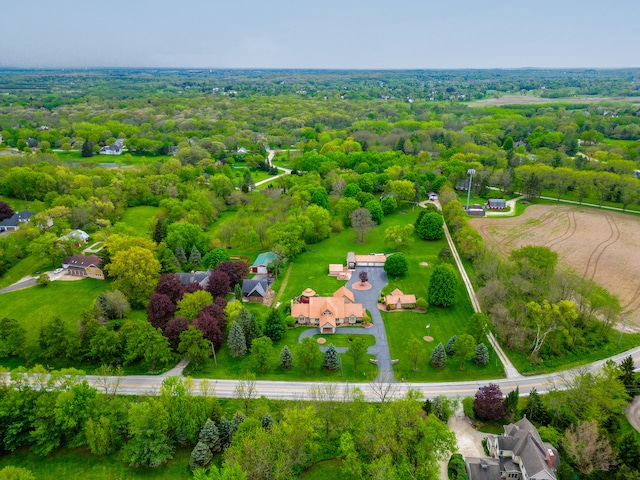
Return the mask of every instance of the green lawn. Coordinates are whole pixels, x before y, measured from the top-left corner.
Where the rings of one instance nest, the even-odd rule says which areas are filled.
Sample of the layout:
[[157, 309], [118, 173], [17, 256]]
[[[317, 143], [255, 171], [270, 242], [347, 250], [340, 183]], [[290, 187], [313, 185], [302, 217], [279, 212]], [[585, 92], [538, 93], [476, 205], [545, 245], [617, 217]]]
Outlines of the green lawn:
[[82, 309], [90, 309], [94, 303], [99, 293], [106, 291], [111, 287], [111, 282], [92, 279], [84, 279], [76, 281], [53, 281], [45, 288], [36, 286], [0, 295], [0, 301], [2, 305], [2, 315], [19, 321], [27, 329], [27, 338], [35, 338], [41, 327], [55, 316], [59, 316], [70, 326], [75, 327], [81, 315]]
[[188, 466], [191, 450], [187, 448], [183, 448], [176, 451], [173, 459], [163, 466], [158, 468], [131, 468], [122, 463], [116, 454], [103, 457], [95, 456], [85, 449], [61, 449], [56, 453], [45, 458], [35, 455], [24, 447], [14, 452], [0, 457], [0, 468], [11, 465], [22, 467], [32, 471], [36, 478], [41, 479], [57, 478], [67, 480], [83, 480], [88, 478], [99, 480], [144, 479], [152, 480], [157, 479], [192, 479], [192, 474]]
[[17, 282], [27, 275], [34, 275], [36, 271], [41, 271], [41, 272], [49, 270], [53, 268], [48, 260], [44, 260], [36, 256], [30, 255], [21, 260], [4, 274], [0, 280], [0, 289], [11, 285]]
[[[349, 347], [353, 338], [358, 337], [363, 339], [367, 347], [375, 345], [376, 341], [375, 336], [367, 334], [347, 335], [343, 334], [335, 335], [323, 335], [317, 334], [313, 336], [314, 339], [323, 338], [326, 340], [325, 346], [332, 344], [336, 347]], [[338, 329], [338, 331], [343, 332], [348, 332], [350, 328], [348, 327]], [[358, 327], [352, 327], [361, 333], [362, 329]]]
[[[374, 357], [366, 354], [358, 368], [358, 372], [354, 372], [352, 360], [344, 354], [340, 355], [342, 362], [342, 371], [332, 372], [326, 372], [321, 369], [322, 357], [312, 369], [310, 373], [306, 373], [303, 365], [296, 360], [296, 349], [300, 334], [307, 328], [301, 327], [287, 329], [284, 339], [274, 344], [270, 365], [263, 372], [259, 372], [250, 354], [241, 359], [232, 358], [226, 342], [217, 354], [218, 367], [215, 366], [213, 360], [208, 361], [205, 365], [190, 375], [196, 378], [210, 378], [233, 379], [243, 378], [249, 372], [255, 373], [257, 380], [304, 381], [316, 382], [321, 381], [325, 382], [332, 381], [369, 382], [377, 375], [377, 366], [367, 360]], [[281, 369], [279, 365], [279, 356], [284, 344], [288, 346], [293, 354], [293, 367], [287, 371]]]
[[27, 210], [35, 212], [39, 212], [45, 209], [44, 203], [40, 201], [36, 200], [32, 201], [26, 201], [22, 199], [17, 199], [0, 195], [0, 200], [6, 203], [16, 212]]
[[341, 460], [326, 460], [324, 461], [318, 462], [301, 474], [300, 479], [309, 480], [341, 480], [345, 478], [343, 473], [341, 472], [342, 464]]
[[[249, 168], [250, 172], [252, 178], [254, 182], [258, 182], [273, 176], [265, 171], [253, 168]], [[246, 167], [241, 164], [240, 165], [232, 167], [232, 169], [235, 174], [236, 180], [235, 184], [240, 181], [244, 178], [244, 170], [250, 167]]]
[[145, 206], [139, 206], [137, 207], [127, 208], [123, 216], [121, 221], [134, 230], [139, 236], [149, 236], [149, 220], [159, 211], [159, 207]]

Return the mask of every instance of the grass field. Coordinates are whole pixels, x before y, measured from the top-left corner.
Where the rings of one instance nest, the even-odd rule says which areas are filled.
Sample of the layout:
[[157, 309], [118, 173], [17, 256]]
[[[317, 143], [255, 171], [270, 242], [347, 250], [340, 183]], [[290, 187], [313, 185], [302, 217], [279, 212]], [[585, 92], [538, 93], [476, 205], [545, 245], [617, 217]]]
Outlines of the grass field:
[[[365, 335], [360, 334], [351, 336], [342, 334], [338, 335], [323, 335], [317, 334], [313, 336], [314, 339], [323, 338], [326, 340], [325, 346], [332, 344], [336, 347], [349, 347], [351, 343], [350, 340], [355, 337], [361, 338], [364, 340], [367, 347], [375, 345], [376, 341], [374, 335], [363, 334]], [[340, 332], [348, 332], [350, 328], [347, 327], [339, 329]], [[361, 331], [361, 328], [356, 328], [356, 330]]]
[[49, 270], [53, 268], [48, 261], [32, 255], [29, 255], [21, 260], [6, 272], [0, 279], [0, 289], [11, 285], [17, 282], [27, 275], [34, 275], [36, 271], [41, 271], [41, 272]]
[[134, 230], [140, 236], [149, 236], [149, 220], [159, 211], [159, 207], [145, 206], [139, 206], [137, 207], [127, 208], [121, 221]]
[[88, 278], [76, 281], [53, 281], [46, 287], [32, 287], [0, 295], [0, 302], [2, 302], [2, 315], [11, 318], [18, 320], [27, 331], [27, 338], [35, 338], [41, 327], [55, 316], [59, 316], [70, 326], [75, 326], [81, 315], [82, 309], [90, 309], [94, 303], [99, 293], [106, 291], [111, 287], [111, 282], [103, 281]]
[[[303, 381], [333, 381], [368, 382], [374, 379], [377, 374], [377, 366], [367, 360], [373, 356], [366, 355], [358, 368], [358, 372], [354, 372], [352, 359], [341, 353], [342, 365], [342, 371], [330, 372], [321, 370], [322, 355], [319, 355], [319, 360], [307, 375], [301, 362], [296, 360], [296, 349], [300, 334], [308, 328], [304, 327], [288, 328], [282, 341], [274, 343], [270, 363], [264, 372], [259, 372], [253, 359], [250, 354], [240, 359], [232, 358], [226, 342], [217, 354], [217, 368], [212, 359], [197, 371], [190, 373], [194, 378], [202, 378], [240, 379], [245, 377], [247, 373], [255, 373], [256, 380]], [[281, 369], [279, 365], [279, 356], [282, 349], [286, 344], [293, 353], [293, 367], [287, 371]]]
[[6, 203], [16, 212], [27, 210], [35, 212], [39, 212], [45, 209], [44, 203], [36, 200], [32, 201], [26, 201], [21, 199], [17, 199], [0, 195], [0, 200]]
[[80, 480], [89, 479], [98, 480], [143, 479], [147, 480], [182, 479], [192, 479], [192, 474], [188, 466], [191, 450], [186, 448], [180, 449], [175, 452], [173, 459], [163, 466], [156, 468], [132, 468], [127, 466], [120, 461], [117, 454], [101, 457], [93, 455], [85, 449], [61, 449], [56, 453], [45, 458], [35, 455], [24, 447], [14, 452], [0, 457], [0, 468], [11, 465], [29, 469], [37, 479], [49, 479], [54, 478], [68, 480]]

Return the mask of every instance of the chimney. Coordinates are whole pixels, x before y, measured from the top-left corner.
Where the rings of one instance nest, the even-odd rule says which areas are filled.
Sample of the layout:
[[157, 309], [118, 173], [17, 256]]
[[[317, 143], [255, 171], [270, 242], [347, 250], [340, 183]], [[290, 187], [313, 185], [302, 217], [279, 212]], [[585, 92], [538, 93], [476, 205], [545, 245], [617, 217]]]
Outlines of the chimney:
[[549, 467], [552, 468], [553, 468], [554, 460], [554, 452], [550, 449], [548, 449], [547, 452], [547, 462]]
[[195, 281], [195, 271], [192, 270], [191, 273], [190, 279], [190, 283], [196, 282]]

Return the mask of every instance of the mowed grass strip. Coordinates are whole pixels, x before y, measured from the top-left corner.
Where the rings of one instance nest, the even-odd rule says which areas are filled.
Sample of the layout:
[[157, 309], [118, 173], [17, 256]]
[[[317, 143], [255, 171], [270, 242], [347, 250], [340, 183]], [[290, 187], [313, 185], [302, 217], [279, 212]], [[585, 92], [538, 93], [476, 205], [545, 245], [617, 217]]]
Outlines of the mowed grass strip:
[[16, 283], [26, 276], [31, 275], [35, 275], [36, 271], [44, 272], [52, 268], [49, 261], [32, 255], [30, 255], [22, 259], [5, 273], [0, 280], [0, 289], [7, 287]]
[[[332, 344], [336, 347], [348, 347], [351, 345], [351, 341], [357, 337], [363, 339], [367, 347], [375, 345], [376, 341], [375, 336], [367, 334], [358, 334], [352, 335], [341, 333], [342, 334], [328, 335], [323, 335], [317, 334], [312, 337], [316, 339], [322, 338], [326, 340], [323, 346], [328, 346]], [[339, 328], [338, 331], [343, 332], [348, 332], [349, 329]], [[355, 329], [362, 332], [360, 328]]]
[[86, 448], [72, 449], [61, 449], [48, 457], [41, 457], [31, 452], [26, 448], [21, 448], [0, 458], [0, 469], [10, 465], [28, 469], [39, 479], [57, 478], [68, 480], [79, 480], [92, 479], [96, 480], [145, 479], [149, 480], [174, 479], [192, 479], [192, 474], [188, 466], [191, 452], [191, 448], [182, 448], [175, 451], [174, 458], [161, 467], [155, 468], [131, 468], [121, 462], [118, 453], [106, 456], [94, 456]]
[[342, 472], [342, 460], [325, 460], [317, 463], [305, 470], [299, 478], [306, 480], [341, 480], [345, 478], [344, 474]]
[[140, 236], [149, 236], [149, 220], [160, 210], [158, 207], [146, 206], [136, 206], [138, 207], [127, 208], [123, 216], [121, 221], [131, 228]]
[[36, 286], [11, 292], [0, 294], [1, 313], [2, 317], [15, 318], [27, 331], [27, 339], [35, 339], [42, 326], [49, 322], [53, 317], [58, 316], [70, 327], [75, 327], [80, 318], [83, 309], [90, 310], [99, 294], [111, 288], [111, 282], [92, 279], [86, 279], [74, 281], [53, 281], [46, 287]]
[[[346, 354], [340, 354], [342, 365], [342, 371], [332, 372], [324, 371], [321, 367], [323, 354], [318, 355], [319, 360], [310, 368], [310, 373], [306, 373], [304, 365], [297, 357], [296, 350], [299, 344], [298, 340], [301, 333], [307, 329], [306, 327], [287, 328], [284, 339], [274, 344], [269, 365], [263, 372], [258, 371], [255, 361], [249, 352], [245, 357], [238, 359], [232, 357], [226, 342], [217, 353], [217, 368], [211, 359], [197, 371], [189, 373], [192, 377], [199, 378], [244, 379], [248, 373], [254, 373], [257, 380], [328, 382], [344, 381], [357, 382], [371, 382], [377, 374], [377, 366], [369, 362], [370, 355], [364, 355], [355, 373], [353, 362]], [[286, 344], [293, 354], [293, 367], [288, 370], [283, 370], [279, 365], [280, 352]]]

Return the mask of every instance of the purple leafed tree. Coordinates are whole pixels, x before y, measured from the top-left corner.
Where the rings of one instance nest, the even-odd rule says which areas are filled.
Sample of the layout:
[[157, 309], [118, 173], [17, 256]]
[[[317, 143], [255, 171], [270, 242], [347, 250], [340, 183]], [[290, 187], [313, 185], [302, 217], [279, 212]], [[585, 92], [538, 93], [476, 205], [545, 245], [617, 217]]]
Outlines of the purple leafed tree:
[[237, 284], [242, 284], [243, 279], [247, 278], [248, 274], [248, 267], [246, 263], [241, 261], [237, 262], [226, 261], [221, 263], [216, 267], [215, 271], [221, 271], [227, 274], [228, 278], [229, 278], [230, 288], [232, 288]]
[[171, 348], [174, 352], [177, 351], [180, 341], [180, 336], [183, 332], [187, 330], [189, 326], [189, 321], [184, 317], [178, 317], [169, 321], [163, 333], [168, 340]]
[[223, 309], [227, 306], [227, 302], [225, 298], [221, 297], [216, 297], [213, 303]]
[[197, 282], [192, 282], [190, 283], [184, 287], [184, 292], [185, 294], [189, 293], [193, 293], [197, 291], [203, 290], [203, 287]]
[[499, 421], [505, 416], [505, 409], [502, 392], [497, 384], [490, 384], [486, 386], [480, 387], [474, 398], [473, 408], [477, 418], [481, 420], [492, 421]]
[[210, 275], [208, 279], [207, 291], [212, 294], [213, 298], [224, 296], [230, 292], [230, 283], [228, 275], [224, 271], [218, 270], [214, 270]]
[[2, 201], [0, 201], [0, 221], [2, 221], [13, 216], [15, 212], [12, 209], [8, 204]]
[[224, 340], [224, 335], [220, 329], [218, 323], [209, 315], [200, 313], [192, 324], [194, 327], [202, 332], [204, 338], [212, 342], [216, 348], [219, 348]]
[[182, 284], [178, 278], [173, 274], [163, 274], [160, 278], [156, 287], [155, 292], [158, 293], [163, 294], [170, 298], [175, 305], [182, 297], [184, 288]]
[[361, 271], [359, 274], [359, 278], [362, 284], [366, 283], [368, 280], [368, 275], [366, 271]]
[[177, 308], [168, 296], [160, 293], [155, 293], [151, 296], [147, 310], [147, 316], [148, 320], [154, 328], [159, 328], [164, 329], [169, 321], [173, 316]]

